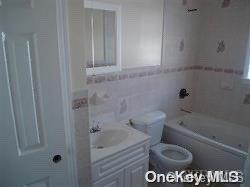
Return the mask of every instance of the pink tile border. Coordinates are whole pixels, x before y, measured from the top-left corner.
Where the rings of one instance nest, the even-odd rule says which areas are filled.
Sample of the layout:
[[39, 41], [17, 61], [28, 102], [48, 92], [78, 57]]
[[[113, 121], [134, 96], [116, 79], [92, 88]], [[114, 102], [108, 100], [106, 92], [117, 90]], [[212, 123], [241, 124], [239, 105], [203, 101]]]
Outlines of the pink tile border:
[[244, 71], [242, 70], [234, 70], [234, 74], [239, 75], [243, 75], [244, 73]]
[[89, 76], [88, 75], [87, 82], [88, 85], [92, 84], [96, 84], [100, 83], [109, 82], [120, 80], [124, 80], [137, 78], [156, 75], [173, 73], [193, 70], [197, 70], [201, 71], [210, 72], [223, 73], [228, 74], [243, 75], [243, 70], [226, 68], [197, 65], [190, 65], [188, 66], [168, 67], [151, 68], [146, 70], [142, 70], [140, 69], [136, 70], [134, 69], [130, 71], [132, 72], [127, 72], [121, 71], [123, 72], [105, 74], [101, 75]]
[[223, 72], [223, 68], [214, 68], [214, 72]]
[[128, 79], [129, 75], [128, 77], [128, 74], [123, 74], [119, 75], [119, 80], [123, 80]]
[[233, 74], [234, 73], [234, 69], [224, 69], [224, 73]]
[[212, 67], [207, 66], [203, 68], [205, 69], [203, 70], [208, 71], [214, 71], [214, 68]]
[[243, 104], [248, 105], [250, 105], [250, 94], [246, 94], [245, 97], [244, 102], [243, 100]]
[[88, 107], [88, 98], [86, 97], [82, 97], [84, 98], [80, 98], [73, 100], [72, 105], [72, 109], [75, 110], [79, 110], [77, 109]]

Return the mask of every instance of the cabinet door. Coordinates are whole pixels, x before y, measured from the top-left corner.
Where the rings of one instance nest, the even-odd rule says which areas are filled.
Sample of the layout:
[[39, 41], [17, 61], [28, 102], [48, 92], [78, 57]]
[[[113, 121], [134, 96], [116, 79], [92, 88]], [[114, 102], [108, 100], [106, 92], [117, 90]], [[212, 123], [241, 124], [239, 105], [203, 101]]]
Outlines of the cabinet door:
[[124, 170], [119, 170], [121, 171], [118, 171], [114, 173], [113, 174], [103, 178], [104, 179], [102, 179], [98, 181], [93, 184], [93, 187], [124, 187]]
[[148, 157], [143, 158], [143, 159], [133, 163], [130, 166], [126, 167], [125, 172], [125, 187], [146, 187], [147, 185], [147, 183], [145, 179], [145, 174], [148, 170], [148, 167], [149, 161]]

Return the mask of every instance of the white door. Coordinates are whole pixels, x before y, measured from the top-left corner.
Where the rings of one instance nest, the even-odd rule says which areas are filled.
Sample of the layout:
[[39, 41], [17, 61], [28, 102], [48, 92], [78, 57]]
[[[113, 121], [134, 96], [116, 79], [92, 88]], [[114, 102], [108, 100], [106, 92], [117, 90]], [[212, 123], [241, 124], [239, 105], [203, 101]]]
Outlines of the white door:
[[3, 14], [3, 28], [1, 32], [0, 63], [0, 94], [1, 120], [0, 129], [4, 142], [1, 146], [1, 153], [2, 164], [0, 174], [1, 176], [0, 187], [71, 187], [69, 180], [68, 158], [66, 150], [65, 125], [63, 107], [62, 86], [60, 70], [60, 64], [58, 40], [58, 24], [57, 17], [59, 0], [1, 0], [1, 17]]

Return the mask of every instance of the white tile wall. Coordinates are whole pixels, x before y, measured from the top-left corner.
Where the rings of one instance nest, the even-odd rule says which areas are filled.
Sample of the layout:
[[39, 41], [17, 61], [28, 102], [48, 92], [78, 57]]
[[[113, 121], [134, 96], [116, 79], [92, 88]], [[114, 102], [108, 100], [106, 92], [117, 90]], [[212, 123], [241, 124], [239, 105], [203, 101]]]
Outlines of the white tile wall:
[[[170, 74], [157, 75], [124, 80], [119, 80], [111, 82], [106, 82], [98, 84], [92, 84], [88, 85], [89, 93], [89, 98], [96, 92], [100, 93], [103, 92], [107, 93], [110, 97], [110, 99], [104, 103], [100, 105], [95, 106], [91, 105], [89, 106], [90, 122], [94, 120], [101, 120], [99, 116], [104, 116], [113, 113], [114, 118], [109, 122], [116, 121], [125, 120], [148, 111], [157, 110], [162, 110], [167, 113], [169, 119], [177, 116], [181, 113], [179, 112], [180, 106], [185, 106], [189, 108], [191, 107], [191, 97], [183, 101], [179, 100], [178, 95], [180, 89], [184, 87], [188, 89], [192, 93], [192, 78], [193, 74], [192, 71], [187, 71], [183, 72], [178, 72]], [[127, 104], [127, 111], [123, 111], [121, 114], [121, 104], [124, 100]]]
[[[205, 66], [228, 68], [243, 70], [245, 59], [249, 24], [249, 18], [247, 17], [250, 4], [248, 0], [243, 0], [239, 1], [231, 1], [231, 5], [227, 8], [221, 8], [221, 1], [207, 1], [201, 8], [201, 27], [198, 58], [198, 64]], [[250, 126], [250, 106], [243, 104], [245, 95], [249, 93], [250, 87], [242, 83], [242, 75], [231, 74], [201, 71], [196, 71], [195, 76], [194, 89], [195, 87], [194, 106], [194, 110], [200, 112], [219, 118], [239, 124]], [[216, 49], [220, 40], [225, 40], [226, 49], [224, 53], [217, 53]], [[232, 86], [232, 90], [222, 89], [221, 85], [226, 83]]]

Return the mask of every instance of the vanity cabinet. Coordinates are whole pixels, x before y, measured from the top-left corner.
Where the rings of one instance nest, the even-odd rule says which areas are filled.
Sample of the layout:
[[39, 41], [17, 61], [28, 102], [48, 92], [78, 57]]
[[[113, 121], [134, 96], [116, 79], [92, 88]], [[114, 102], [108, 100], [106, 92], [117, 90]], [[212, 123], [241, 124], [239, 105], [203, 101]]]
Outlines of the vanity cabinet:
[[149, 140], [138, 145], [129, 148], [118, 153], [108, 157], [92, 165], [92, 173], [93, 187], [146, 187], [147, 183], [145, 180], [145, 174], [148, 170], [149, 158]]
[[103, 179], [100, 180], [94, 183], [92, 187], [124, 187], [124, 172], [125, 171], [121, 170], [119, 171], [118, 171], [113, 174], [103, 178]]
[[130, 166], [126, 167], [125, 172], [125, 187], [146, 187], [147, 185], [147, 183], [145, 179], [145, 174], [148, 170], [148, 158], [145, 158], [137, 162], [131, 164]]

